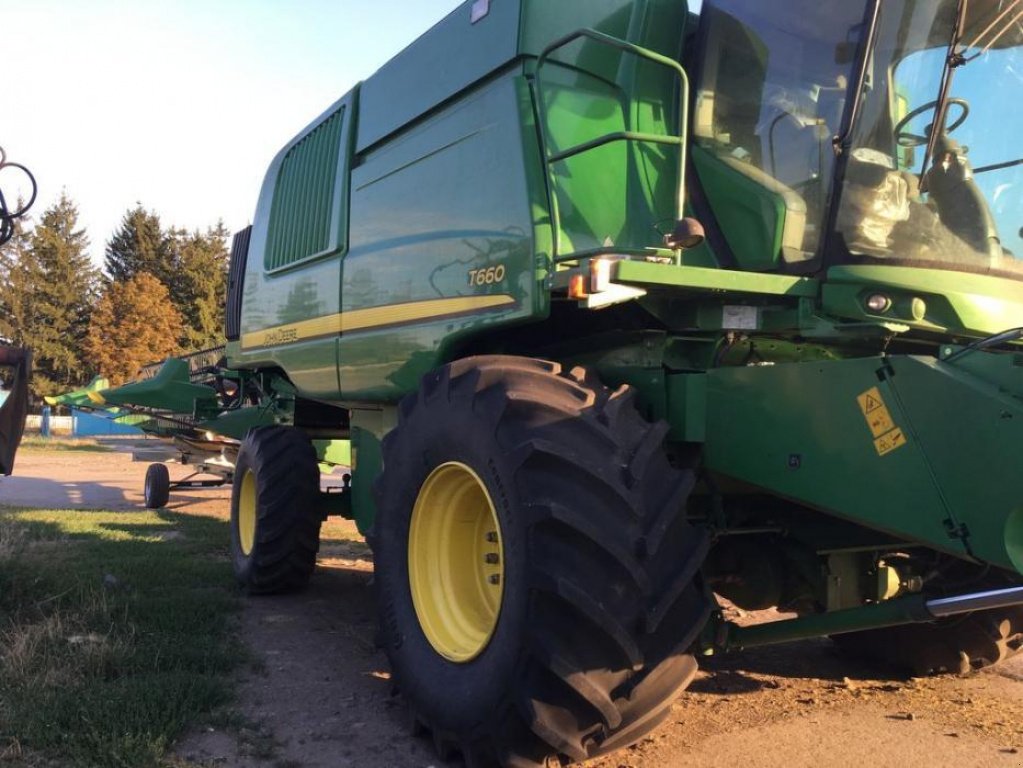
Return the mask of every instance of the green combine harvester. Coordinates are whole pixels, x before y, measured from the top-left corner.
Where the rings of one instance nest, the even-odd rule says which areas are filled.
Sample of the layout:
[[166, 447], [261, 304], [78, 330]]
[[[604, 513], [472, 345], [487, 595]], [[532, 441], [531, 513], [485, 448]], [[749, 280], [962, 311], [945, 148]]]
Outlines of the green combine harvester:
[[[540, 766], [582, 760], [632, 744], [656, 727], [694, 676], [699, 655], [829, 635], [844, 649], [919, 673], [970, 670], [1003, 660], [1023, 645], [1023, 0], [704, 0], [697, 17], [682, 0], [475, 0], [467, 3], [310, 123], [270, 164], [251, 228], [235, 236], [228, 301], [226, 361], [218, 373], [231, 390], [190, 382], [186, 371], [94, 395], [108, 404], [131, 404], [131, 387], [146, 386], [157, 403], [171, 394], [196, 425], [233, 441], [232, 551], [238, 580], [252, 594], [297, 589], [307, 584], [316, 559], [320, 521], [329, 513], [353, 518], [374, 549], [382, 640], [415, 730], [429, 732], [443, 758], [460, 753], [468, 765]], [[320, 491], [318, 464], [333, 441], [351, 441], [351, 480], [340, 495]], [[741, 628], [723, 620], [716, 595], [750, 611], [775, 606], [797, 618]]]

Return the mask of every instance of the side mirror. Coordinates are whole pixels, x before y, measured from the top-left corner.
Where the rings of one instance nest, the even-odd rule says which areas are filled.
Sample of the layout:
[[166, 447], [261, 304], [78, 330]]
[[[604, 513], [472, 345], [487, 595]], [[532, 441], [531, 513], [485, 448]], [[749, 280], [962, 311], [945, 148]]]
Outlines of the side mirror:
[[664, 240], [666, 246], [673, 250], [685, 250], [695, 248], [702, 244], [705, 239], [705, 231], [701, 223], [692, 218], [687, 217], [680, 220], [676, 223], [671, 233], [665, 235]]

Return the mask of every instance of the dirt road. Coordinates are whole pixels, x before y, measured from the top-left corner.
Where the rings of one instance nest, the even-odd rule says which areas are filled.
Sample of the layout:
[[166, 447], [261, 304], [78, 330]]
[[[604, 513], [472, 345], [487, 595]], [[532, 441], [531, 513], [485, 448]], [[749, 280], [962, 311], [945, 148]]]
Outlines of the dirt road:
[[[699, 766], [906, 766], [989, 766], [1023, 768], [1023, 658], [969, 677], [891, 681], [878, 669], [843, 659], [823, 640], [753, 651], [731, 657], [708, 660], [696, 681], [674, 706], [669, 723], [634, 748], [587, 764], [588, 768]], [[392, 697], [385, 657], [375, 648], [371, 558], [350, 524], [332, 521], [324, 529], [320, 566], [309, 591], [300, 597], [249, 599], [243, 615], [243, 631], [257, 661], [244, 676], [230, 728], [206, 728], [183, 739], [175, 748], [185, 764], [253, 768], [317, 767], [418, 768], [441, 765], [427, 740], [406, 733], [400, 701]], [[130, 454], [25, 453], [19, 454], [15, 477], [0, 479], [0, 504], [50, 507], [138, 508], [146, 464], [132, 462]], [[172, 491], [170, 508], [226, 520], [229, 493], [225, 489]], [[184, 468], [171, 466], [172, 479], [185, 475]]]

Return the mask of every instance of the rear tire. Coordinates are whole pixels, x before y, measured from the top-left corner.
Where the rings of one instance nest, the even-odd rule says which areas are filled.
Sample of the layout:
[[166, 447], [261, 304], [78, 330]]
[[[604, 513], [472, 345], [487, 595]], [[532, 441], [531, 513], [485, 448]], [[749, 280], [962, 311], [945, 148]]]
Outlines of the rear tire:
[[165, 507], [169, 500], [170, 483], [168, 467], [161, 463], [153, 463], [147, 469], [144, 485], [144, 498], [146, 509], [159, 509]]
[[836, 635], [832, 639], [843, 652], [854, 657], [881, 663], [905, 674], [924, 676], [945, 673], [963, 674], [999, 663], [1014, 655], [1023, 648], [1023, 607], [1016, 607], [977, 612], [943, 620], [934, 624], [914, 624]]
[[[684, 521], [684, 505], [695, 480], [693, 471], [672, 469], [662, 450], [667, 425], [646, 423], [637, 413], [630, 388], [611, 392], [578, 369], [565, 374], [557, 364], [524, 358], [480, 357], [457, 362], [424, 377], [419, 392], [401, 402], [398, 425], [383, 441], [384, 470], [375, 487], [379, 512], [372, 532], [382, 636], [396, 683], [409, 705], [412, 732], [430, 730], [441, 757], [460, 751], [468, 765], [540, 766], [553, 757], [582, 760], [628, 746], [659, 725], [698, 669], [689, 650], [707, 621], [713, 606], [698, 574], [709, 543], [706, 534]], [[499, 542], [501, 588], [497, 612], [477, 626], [488, 639], [448, 652], [446, 629], [430, 622], [430, 581], [415, 576], [417, 563], [431, 564], [432, 552], [416, 552], [420, 535], [409, 536], [433, 509], [443, 518], [445, 505], [436, 503], [433, 488], [452, 472], [451, 498], [463, 506], [470, 529], [480, 535], [493, 522], [485, 541]], [[435, 535], [436, 559], [453, 563], [484, 589], [494, 573], [458, 560], [458, 547]], [[459, 601], [461, 579], [436, 589], [437, 606]], [[493, 512], [474, 513], [461, 494], [472, 494], [476, 507]], [[462, 612], [437, 610], [432, 617], [460, 616]], [[454, 542], [463, 522], [451, 521]], [[479, 559], [478, 542], [465, 549]]]
[[322, 519], [319, 508], [319, 472], [316, 453], [306, 434], [294, 428], [275, 426], [252, 429], [242, 444], [235, 467], [231, 503], [231, 546], [233, 566], [239, 584], [248, 594], [267, 594], [301, 590], [307, 585], [315, 567]]

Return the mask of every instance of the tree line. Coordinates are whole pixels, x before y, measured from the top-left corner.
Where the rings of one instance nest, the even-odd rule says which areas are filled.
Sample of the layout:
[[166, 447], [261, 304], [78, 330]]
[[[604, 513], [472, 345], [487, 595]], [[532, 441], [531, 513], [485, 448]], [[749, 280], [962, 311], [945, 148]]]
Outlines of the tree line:
[[78, 388], [98, 374], [107, 377], [115, 385], [131, 379], [143, 365], [166, 358], [223, 344], [223, 318], [228, 262], [228, 232], [221, 222], [201, 232], [163, 226], [158, 215], [139, 204], [125, 213], [117, 230], [106, 244], [103, 270], [94, 268], [88, 256], [89, 236], [79, 225], [79, 211], [66, 192], [35, 221], [21, 220], [11, 241], [0, 247], [0, 342], [32, 348], [34, 371], [30, 389], [37, 398]]

